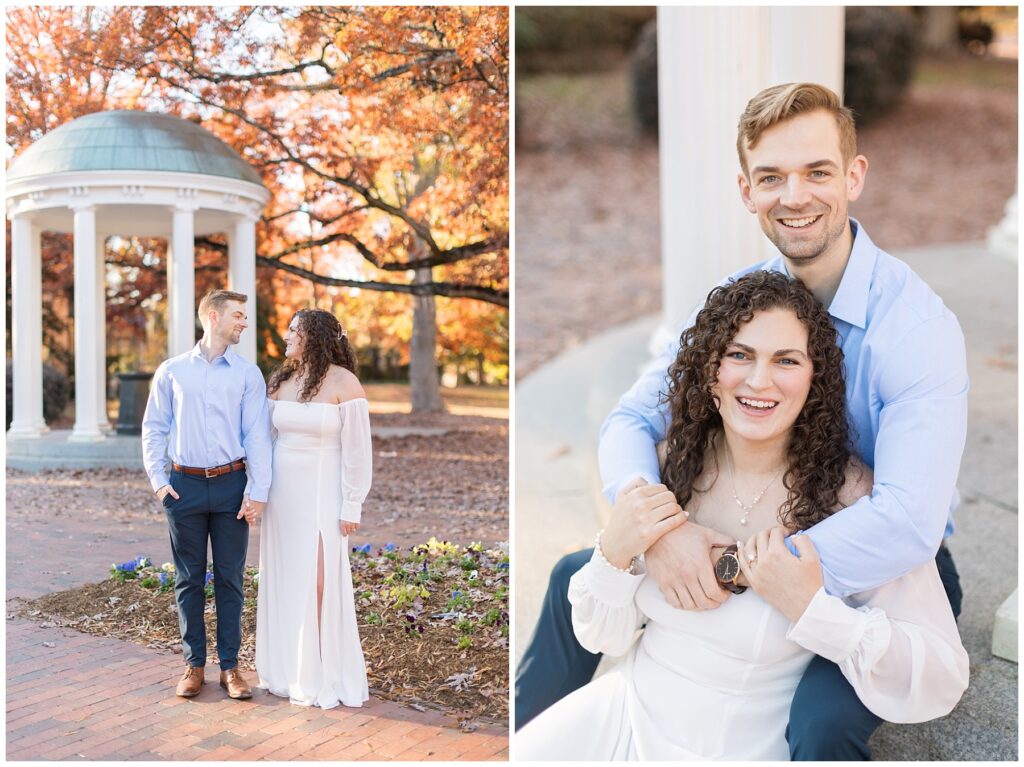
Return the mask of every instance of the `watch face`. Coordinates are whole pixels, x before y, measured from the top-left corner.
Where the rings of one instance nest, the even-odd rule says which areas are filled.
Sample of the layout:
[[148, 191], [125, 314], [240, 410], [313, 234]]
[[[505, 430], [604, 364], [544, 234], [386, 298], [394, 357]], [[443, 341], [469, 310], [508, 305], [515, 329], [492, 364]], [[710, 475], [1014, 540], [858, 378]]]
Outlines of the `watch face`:
[[716, 563], [715, 568], [716, 577], [722, 582], [733, 582], [738, 575], [740, 571], [738, 560], [734, 553], [727, 553], [720, 557]]

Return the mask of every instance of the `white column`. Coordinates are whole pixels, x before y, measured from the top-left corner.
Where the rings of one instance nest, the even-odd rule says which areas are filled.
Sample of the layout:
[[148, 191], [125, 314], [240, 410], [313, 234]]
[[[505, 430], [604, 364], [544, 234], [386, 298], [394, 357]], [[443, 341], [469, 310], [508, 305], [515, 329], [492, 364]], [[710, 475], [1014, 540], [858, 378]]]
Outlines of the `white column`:
[[661, 7], [658, 12], [659, 108], [663, 321], [652, 343], [660, 351], [669, 338], [678, 336], [680, 327], [692, 310], [724, 276], [760, 258], [762, 237], [756, 221], [741, 204], [736, 181], [739, 169], [735, 146], [737, 121], [748, 100], [763, 86], [765, 49], [763, 29], [767, 24], [767, 9], [756, 8]]
[[257, 346], [256, 325], [256, 270], [255, 266], [256, 246], [256, 218], [243, 216], [236, 220], [232, 228], [228, 232], [229, 253], [228, 258], [228, 289], [246, 294], [248, 298], [246, 307], [249, 323], [249, 327], [242, 335], [236, 350], [243, 358], [255, 363]]
[[165, 325], [167, 333], [167, 345], [166, 356], [169, 358], [175, 356], [175, 350], [177, 346], [175, 335], [175, 326], [173, 321], [171, 296], [173, 291], [175, 260], [173, 250], [173, 236], [167, 238], [166, 245], [166, 279], [167, 313], [165, 320]]
[[12, 285], [13, 420], [8, 435], [13, 438], [38, 438], [43, 432], [43, 394], [42, 390], [41, 259], [40, 232], [25, 215], [16, 215], [11, 218], [12, 238], [11, 279]]
[[105, 438], [99, 427], [98, 397], [99, 373], [96, 366], [97, 354], [96, 322], [97, 302], [96, 210], [94, 205], [85, 205], [74, 208], [74, 294], [75, 316], [74, 330], [75, 338], [75, 406], [76, 418], [70, 441], [99, 441]]
[[[42, 228], [34, 223], [32, 227], [31, 243], [32, 261], [36, 266], [32, 271], [30, 275], [32, 286], [30, 295], [37, 296], [35, 308], [30, 317], [30, 337], [38, 339], [39, 357], [41, 361], [43, 344], [42, 293], [42, 241]], [[41, 362], [29, 367], [32, 383], [32, 389], [39, 398], [39, 406], [33, 410], [35, 425], [40, 434], [45, 434], [50, 430], [46, 423], [43, 411], [44, 392], [43, 381], [43, 367]]]
[[772, 7], [769, 12], [771, 75], [764, 87], [777, 83], [794, 82], [814, 82], [828, 87], [843, 98], [844, 60], [845, 8], [841, 6]]
[[778, 254], [760, 231], [756, 218], [741, 205], [737, 183], [740, 170], [736, 147], [738, 119], [750, 98], [770, 85], [793, 81], [819, 82], [842, 93], [844, 9], [799, 7], [663, 7], [658, 9], [659, 111], [663, 296], [662, 323], [651, 344], [659, 353], [669, 338], [675, 337], [690, 312], [722, 278], [743, 267]]
[[109, 421], [107, 410], [107, 400], [108, 384], [106, 370], [106, 356], [107, 340], [105, 278], [106, 280], [105, 259], [106, 234], [98, 233], [96, 237], [97, 275], [97, 310], [95, 314], [96, 329], [98, 385], [97, 390], [98, 424], [102, 432], [109, 433], [113, 432], [113, 427]]
[[195, 296], [194, 233], [194, 209], [189, 207], [175, 207], [173, 211], [172, 234], [169, 244], [168, 290], [169, 294], [169, 356], [175, 356], [191, 349], [195, 344], [195, 323], [196, 319]]

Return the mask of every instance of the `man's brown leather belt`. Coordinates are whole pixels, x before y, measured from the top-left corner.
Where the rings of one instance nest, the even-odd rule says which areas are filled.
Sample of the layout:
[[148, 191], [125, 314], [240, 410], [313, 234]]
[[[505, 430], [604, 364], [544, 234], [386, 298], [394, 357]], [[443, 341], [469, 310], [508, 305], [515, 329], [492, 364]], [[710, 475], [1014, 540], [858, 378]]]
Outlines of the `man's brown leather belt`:
[[236, 471], [245, 469], [245, 459], [240, 459], [234, 462], [211, 468], [199, 468], [183, 466], [172, 462], [172, 468], [177, 471], [187, 474], [192, 475], [202, 476], [208, 479], [213, 478]]

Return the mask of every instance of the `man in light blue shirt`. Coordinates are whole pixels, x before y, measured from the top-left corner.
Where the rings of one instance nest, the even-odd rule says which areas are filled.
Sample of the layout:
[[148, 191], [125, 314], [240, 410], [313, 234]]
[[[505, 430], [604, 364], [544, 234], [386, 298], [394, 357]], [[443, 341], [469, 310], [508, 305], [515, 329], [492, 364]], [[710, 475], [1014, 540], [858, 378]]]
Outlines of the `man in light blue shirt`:
[[243, 581], [249, 526], [258, 522], [267, 499], [271, 477], [271, 442], [269, 409], [264, 378], [256, 365], [243, 359], [231, 349], [247, 326], [246, 295], [217, 289], [203, 297], [198, 310], [205, 334], [192, 350], [164, 362], [155, 373], [143, 421], [142, 434], [144, 464], [154, 490], [167, 514], [176, 575], [175, 594], [187, 667], [175, 693], [190, 698], [201, 692], [206, 661], [206, 638], [204, 616], [208, 540], [213, 554], [213, 582], [217, 613], [217, 646], [221, 671], [220, 683], [233, 699], [251, 698], [251, 689], [237, 668], [243, 598]]
[[[904, 264], [876, 247], [858, 222], [848, 217], [848, 203], [861, 196], [869, 163], [857, 153], [852, 117], [830, 90], [809, 83], [771, 87], [753, 98], [741, 118], [737, 145], [742, 171], [738, 178], [741, 199], [783, 256], [738, 272], [733, 278], [757, 269], [773, 269], [800, 278], [830, 311], [845, 356], [846, 398], [856, 453], [874, 472], [873, 493], [806, 530], [819, 554], [826, 591], [840, 597], [875, 588], [935, 558], [955, 614], [959, 612], [960, 590], [954, 565], [942, 542], [953, 530], [951, 513], [957, 502], [956, 480], [966, 436], [968, 382], [964, 338], [955, 317], [929, 287]], [[787, 735], [793, 760], [849, 760], [870, 758], [867, 740], [881, 721], [863, 706], [834, 663], [815, 657], [793, 699]], [[574, 643], [565, 591], [569, 575], [590, 559], [590, 551], [567, 556], [556, 566], [537, 631], [520, 664], [516, 694], [517, 727], [589, 679], [598, 660]], [[667, 389], [666, 373], [678, 350], [678, 340], [653, 363], [621, 400], [602, 426], [598, 457], [606, 496], [612, 502], [625, 483], [639, 475], [651, 484], [661, 484], [656, 445], [667, 433], [668, 412], [660, 397]], [[647, 569], [671, 605], [683, 609], [711, 609], [731, 598], [714, 577], [710, 548], [722, 536], [691, 521], [654, 543], [644, 556]], [[540, 658], [551, 658], [572, 671], [560, 674]]]

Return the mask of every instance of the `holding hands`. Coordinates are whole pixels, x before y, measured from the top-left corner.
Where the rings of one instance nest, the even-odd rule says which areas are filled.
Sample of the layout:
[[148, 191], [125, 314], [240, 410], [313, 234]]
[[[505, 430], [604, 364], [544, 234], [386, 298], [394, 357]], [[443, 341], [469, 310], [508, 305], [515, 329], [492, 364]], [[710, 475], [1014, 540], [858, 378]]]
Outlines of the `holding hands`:
[[701, 610], [716, 608], [729, 598], [730, 593], [721, 587], [714, 572], [713, 547], [724, 547], [734, 543], [730, 537], [717, 531], [689, 521], [682, 528], [673, 530], [653, 544], [644, 557], [649, 574], [654, 578], [667, 602], [676, 609]]
[[636, 477], [623, 486], [616, 498], [610, 521], [601, 537], [600, 544], [601, 551], [610, 564], [618, 568], [627, 569], [634, 558], [647, 551], [650, 546], [668, 532], [684, 524], [688, 515], [676, 502], [675, 496], [662, 484], [648, 485], [642, 477]]
[[259, 524], [265, 508], [265, 502], [254, 501], [244, 495], [242, 505], [236, 517], [238, 519], [244, 518], [251, 527]]
[[740, 568], [750, 586], [766, 601], [786, 616], [791, 622], [796, 623], [801, 617], [814, 596], [823, 584], [819, 557], [813, 544], [807, 535], [795, 535], [792, 539], [800, 555], [794, 557], [784, 542], [790, 531], [779, 525], [760, 532], [744, 543], [737, 543]]

